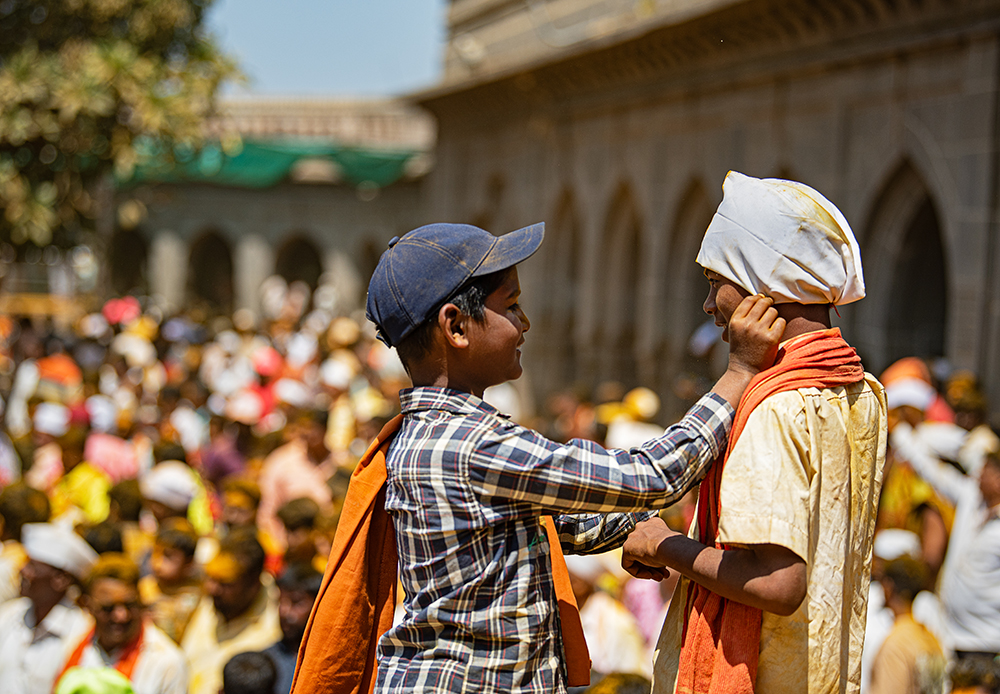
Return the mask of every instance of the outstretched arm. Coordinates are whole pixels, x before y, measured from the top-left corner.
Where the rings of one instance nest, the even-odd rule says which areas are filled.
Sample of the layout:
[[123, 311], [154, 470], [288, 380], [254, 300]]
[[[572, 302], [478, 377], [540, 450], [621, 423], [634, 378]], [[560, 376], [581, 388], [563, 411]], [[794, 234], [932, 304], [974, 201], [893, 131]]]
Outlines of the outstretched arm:
[[663, 580], [672, 568], [697, 583], [726, 598], [773, 613], [786, 616], [796, 611], [806, 595], [807, 574], [805, 561], [789, 549], [774, 544], [754, 545], [743, 548], [723, 550], [707, 546], [672, 530], [658, 517], [639, 523], [625, 544], [622, 565], [633, 577]]

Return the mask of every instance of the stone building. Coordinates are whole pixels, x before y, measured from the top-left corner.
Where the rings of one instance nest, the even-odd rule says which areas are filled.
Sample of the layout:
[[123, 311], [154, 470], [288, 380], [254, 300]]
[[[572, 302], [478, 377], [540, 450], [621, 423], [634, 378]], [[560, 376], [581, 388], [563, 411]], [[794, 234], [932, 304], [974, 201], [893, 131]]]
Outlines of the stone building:
[[223, 101], [219, 120], [212, 126], [221, 144], [178, 169], [149, 169], [138, 184], [118, 190], [117, 229], [108, 246], [109, 282], [114, 293], [134, 291], [156, 295], [174, 307], [203, 303], [210, 310], [228, 312], [238, 308], [258, 309], [260, 282], [273, 273], [316, 286], [324, 272], [338, 290], [346, 309], [361, 307], [367, 280], [387, 239], [425, 222], [421, 182], [430, 167], [434, 137], [433, 119], [416, 107], [393, 99], [360, 101], [241, 98]]
[[837, 322], [875, 373], [902, 355], [945, 356], [955, 366], [974, 369], [985, 379], [992, 403], [1000, 403], [1000, 256], [997, 213], [1000, 202], [1000, 0], [451, 0], [445, 76], [440, 85], [413, 98], [437, 119], [436, 165], [424, 184], [428, 217], [473, 221], [498, 233], [543, 219], [548, 224], [544, 249], [522, 269], [526, 308], [534, 323], [526, 344], [529, 383], [537, 395], [577, 381], [591, 386], [605, 379], [652, 385], [666, 398], [674, 415], [688, 397], [677, 389], [683, 372], [711, 376], [708, 366], [690, 358], [687, 341], [706, 316], [700, 311], [707, 287], [694, 260], [702, 234], [720, 198], [726, 171], [792, 178], [816, 187], [843, 210], [861, 243], [869, 298], [841, 309]]

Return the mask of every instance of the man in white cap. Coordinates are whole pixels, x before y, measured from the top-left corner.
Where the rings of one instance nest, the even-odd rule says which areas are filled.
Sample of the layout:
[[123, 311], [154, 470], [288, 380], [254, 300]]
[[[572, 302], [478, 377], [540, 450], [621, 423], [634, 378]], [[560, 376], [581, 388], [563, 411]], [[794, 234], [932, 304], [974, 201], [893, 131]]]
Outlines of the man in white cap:
[[67, 650], [80, 639], [90, 626], [90, 620], [71, 598], [70, 591], [84, 579], [97, 558], [97, 553], [79, 536], [69, 529], [54, 523], [25, 524], [22, 529], [22, 541], [28, 560], [22, 570], [21, 598], [7, 602], [0, 611], [0, 691], [4, 694], [31, 694], [51, 692], [55, 679], [68, 655]]
[[740, 402], [727, 449], [701, 483], [697, 519], [688, 538], [672, 531], [658, 517], [639, 525], [626, 543], [623, 565], [637, 577], [662, 578], [672, 569], [682, 574], [660, 637], [654, 667], [654, 691], [750, 693], [858, 691], [873, 534], [885, 455], [887, 415], [883, 389], [830, 322], [830, 307], [862, 299], [864, 286], [858, 245], [842, 213], [818, 192], [802, 184], [774, 179], [761, 180], [731, 172], [724, 183], [724, 198], [705, 235], [698, 259], [711, 286], [704, 308], [728, 334], [728, 323], [739, 300], [753, 292], [770, 296], [786, 325], [775, 366], [754, 378]]

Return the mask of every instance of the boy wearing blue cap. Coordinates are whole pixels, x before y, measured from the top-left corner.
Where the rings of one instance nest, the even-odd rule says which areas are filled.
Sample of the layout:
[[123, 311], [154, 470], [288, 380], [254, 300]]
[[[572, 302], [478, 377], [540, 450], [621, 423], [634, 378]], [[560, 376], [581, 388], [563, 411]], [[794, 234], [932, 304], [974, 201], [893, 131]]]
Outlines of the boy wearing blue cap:
[[554, 442], [513, 422], [481, 399], [486, 388], [521, 376], [520, 349], [530, 324], [522, 308], [516, 265], [536, 252], [545, 229], [541, 223], [498, 237], [469, 225], [433, 224], [391, 240], [368, 286], [367, 314], [385, 343], [396, 348], [414, 384], [400, 393], [403, 420], [385, 453], [385, 509], [391, 518], [405, 598], [403, 618], [378, 640], [375, 692], [563, 692], [574, 680], [572, 660], [580, 658], [569, 632], [579, 635], [579, 621], [561, 610], [559, 588], [568, 579], [561, 553], [598, 553], [621, 545], [637, 521], [680, 499], [724, 448], [735, 408], [749, 380], [772, 361], [785, 323], [762, 295], [746, 298], [730, 322], [731, 366], [709, 394], [664, 435], [630, 451], [604, 449], [589, 441]]

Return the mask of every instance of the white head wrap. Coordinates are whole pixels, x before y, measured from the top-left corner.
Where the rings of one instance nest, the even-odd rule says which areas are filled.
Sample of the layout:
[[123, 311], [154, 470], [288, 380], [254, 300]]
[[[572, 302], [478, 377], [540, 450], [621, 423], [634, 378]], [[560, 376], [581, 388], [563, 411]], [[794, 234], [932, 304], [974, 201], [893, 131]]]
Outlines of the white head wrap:
[[753, 293], [764, 293], [778, 303], [828, 304], [843, 305], [865, 298], [865, 290], [859, 246], [847, 221], [837, 207], [812, 188], [800, 183], [778, 179], [758, 179], [730, 171], [724, 182], [724, 197], [706, 232], [697, 259], [699, 265], [724, 277]]
[[25, 552], [29, 558], [63, 570], [83, 580], [99, 556], [84, 539], [68, 528], [50, 523], [33, 523], [22, 526], [22, 541]]
[[194, 478], [192, 470], [183, 462], [175, 460], [168, 460], [158, 464], [151, 469], [142, 478], [140, 482], [140, 490], [143, 497], [150, 500], [159, 502], [172, 509], [182, 511], [188, 507], [198, 491], [198, 486]]
[[910, 406], [924, 412], [932, 403], [937, 395], [933, 387], [921, 380], [910, 378], [906, 378], [894, 382], [885, 387], [885, 392], [888, 409], [894, 409], [901, 406]]
[[43, 402], [38, 404], [34, 412], [33, 425], [37, 432], [59, 437], [65, 435], [69, 430], [71, 415], [70, 409], [59, 403]]
[[880, 531], [875, 535], [873, 546], [873, 556], [890, 561], [906, 555], [916, 558], [921, 556], [920, 538], [913, 532], [901, 529], [888, 528]]

